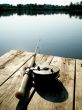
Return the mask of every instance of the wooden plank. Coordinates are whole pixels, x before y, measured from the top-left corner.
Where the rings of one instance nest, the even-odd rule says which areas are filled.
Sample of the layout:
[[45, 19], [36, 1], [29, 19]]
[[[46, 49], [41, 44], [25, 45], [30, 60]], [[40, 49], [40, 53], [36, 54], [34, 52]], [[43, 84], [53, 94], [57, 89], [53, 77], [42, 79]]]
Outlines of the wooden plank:
[[82, 60], [76, 60], [76, 86], [75, 91], [76, 89], [75, 96], [75, 110], [82, 110]]
[[40, 93], [42, 92], [39, 91], [38, 93], [38, 89], [35, 93], [32, 99], [27, 108], [27, 110], [72, 110], [73, 108], [73, 95], [74, 79], [74, 69], [75, 61], [72, 59], [67, 59], [59, 57], [54, 57], [53, 61], [52, 59], [51, 65], [54, 65], [59, 67], [60, 69], [60, 76], [59, 80], [56, 80], [53, 86], [52, 84], [51, 87], [53, 91], [50, 91], [50, 94], [48, 91]]
[[0, 69], [4, 69], [6, 64], [7, 64], [17, 56], [21, 54], [23, 52], [15, 50], [11, 50], [11, 51], [5, 54], [0, 57]]
[[[15, 69], [18, 69], [30, 56], [34, 53], [22, 52], [16, 52], [16, 53], [12, 55], [13, 54], [9, 54], [10, 56], [9, 58], [9, 56], [5, 58], [7, 59], [8, 57], [8, 60], [5, 60], [4, 62], [5, 57], [1, 58], [0, 60], [2, 63], [1, 62], [0, 75], [0, 85], [13, 73], [17, 70]], [[12, 53], [11, 51], [10, 53]]]
[[40, 62], [37, 63], [37, 65], [40, 64], [44, 64], [42, 63], [46, 64], [50, 64], [53, 58], [53, 56], [45, 55], [44, 54]]
[[[29, 62], [27, 62], [24, 66], [20, 67], [22, 68], [18, 70], [20, 71], [15, 72], [17, 73], [13, 75], [14, 76], [10, 78], [5, 84], [0, 87], [0, 110], [8, 110], [6, 109], [11, 110], [17, 110], [18, 108], [17, 104], [18, 105], [19, 104], [19, 100], [16, 98], [15, 97], [15, 93], [18, 89], [21, 83], [21, 81], [23, 77], [23, 70], [25, 67], [26, 65], [27, 67]], [[8, 68], [8, 74], [12, 73], [11, 72], [11, 70], [13, 70], [15, 66], [15, 69], [16, 69], [15, 65], [16, 66], [18, 67], [19, 66], [26, 61], [29, 56], [30, 54], [31, 56], [31, 53], [25, 52], [21, 54], [23, 55], [22, 56], [20, 55], [19, 54], [19, 59], [17, 56], [16, 60], [12, 61], [14, 60], [11, 61], [10, 68]], [[38, 58], [38, 62], [39, 61], [41, 60], [43, 56], [41, 54], [41, 58], [40, 55], [37, 55], [36, 62]]]
[[42, 60], [44, 56], [44, 55], [41, 54], [37, 54], [36, 57], [36, 62], [35, 60], [37, 66], [38, 63], [39, 64]]

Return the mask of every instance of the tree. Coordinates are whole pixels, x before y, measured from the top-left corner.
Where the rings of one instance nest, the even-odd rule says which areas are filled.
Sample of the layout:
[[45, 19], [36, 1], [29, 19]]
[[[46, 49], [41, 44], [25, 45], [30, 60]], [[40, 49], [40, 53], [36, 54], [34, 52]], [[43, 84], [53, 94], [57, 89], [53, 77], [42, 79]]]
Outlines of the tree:
[[80, 5], [82, 5], [82, 1], [81, 0]]

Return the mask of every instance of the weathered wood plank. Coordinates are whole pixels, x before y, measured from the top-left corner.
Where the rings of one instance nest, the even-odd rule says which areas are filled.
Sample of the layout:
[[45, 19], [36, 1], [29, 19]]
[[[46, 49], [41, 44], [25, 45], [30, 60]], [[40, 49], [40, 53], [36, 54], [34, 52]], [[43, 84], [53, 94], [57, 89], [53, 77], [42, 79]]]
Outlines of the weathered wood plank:
[[[10, 78], [5, 84], [0, 87], [0, 110], [8, 110], [6, 109], [10, 110], [14, 110], [18, 109], [17, 106], [17, 105], [19, 101], [16, 97], [15, 99], [15, 93], [18, 89], [21, 83], [21, 81], [23, 77], [23, 70], [25, 67], [26, 65], [27, 67], [29, 62], [27, 62], [24, 66], [20, 67], [22, 68], [18, 70], [20, 71], [15, 72], [17, 73], [13, 75], [14, 76]], [[10, 68], [8, 68], [8, 74], [12, 73], [11, 72], [11, 70], [13, 70], [15, 66], [15, 69], [27, 60], [27, 57], [28, 59], [30, 54], [31, 56], [31, 53], [25, 52], [21, 54], [23, 55], [21, 56], [20, 54], [19, 57], [15, 58], [16, 60], [13, 61], [13, 59], [9, 65], [10, 65]], [[41, 60], [43, 56], [37, 55], [36, 60], [37, 62], [37, 58], [39, 62]]]
[[76, 86], [75, 91], [76, 89], [75, 96], [75, 110], [82, 110], [82, 60], [76, 60]]
[[6, 57], [1, 58], [0, 61], [2, 62], [0, 70], [0, 86], [13, 72], [14, 74], [14, 70], [15, 72], [17, 68], [18, 69], [30, 56], [34, 53], [22, 52], [17, 52], [12, 55], [12, 51], [10, 55], [9, 53], [10, 57], [8, 56], [6, 59], [8, 58], [8, 60], [4, 60], [5, 58]]
[[49, 93], [48, 91], [44, 93], [43, 93], [36, 91], [31, 101], [28, 106], [27, 110], [72, 110], [73, 108], [73, 95], [74, 79], [74, 69], [75, 61], [71, 59], [66, 59], [59, 57], [54, 57], [54, 58], [51, 63], [51, 65], [54, 65], [59, 67], [60, 69], [60, 76], [59, 80], [55, 81], [54, 85], [52, 86], [51, 85], [51, 89], [53, 87], [54, 89], [54, 94], [53, 91]]
[[17, 56], [21, 54], [22, 52], [23, 54], [23, 52], [15, 50], [11, 50], [11, 51], [5, 54], [0, 57], [0, 69], [4, 69], [6, 64], [7, 64]]

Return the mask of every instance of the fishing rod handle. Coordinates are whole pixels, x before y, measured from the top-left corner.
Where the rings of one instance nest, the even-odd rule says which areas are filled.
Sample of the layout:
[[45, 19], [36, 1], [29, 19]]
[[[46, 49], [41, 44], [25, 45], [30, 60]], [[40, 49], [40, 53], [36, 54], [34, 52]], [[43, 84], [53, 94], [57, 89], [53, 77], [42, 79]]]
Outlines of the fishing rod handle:
[[[23, 77], [23, 79], [19, 89], [15, 94], [16, 98], [21, 99], [23, 97], [24, 97], [26, 91], [26, 87], [29, 86], [30, 84], [29, 85], [30, 81], [30, 76], [27, 74], [26, 73]], [[29, 71], [28, 72], [29, 74]], [[29, 88], [30, 87], [28, 87], [28, 88]]]
[[[28, 68], [26, 71], [26, 73], [23, 77], [23, 79], [21, 85], [19, 89], [15, 94], [16, 98], [21, 99], [23, 97], [24, 97], [26, 89], [26, 87], [30, 88], [29, 87], [30, 80], [29, 82], [30, 78], [30, 75], [31, 77], [30, 72], [30, 68]], [[30, 62], [28, 66], [29, 67], [32, 67], [35, 62], [35, 53], [33, 57], [32, 57]]]

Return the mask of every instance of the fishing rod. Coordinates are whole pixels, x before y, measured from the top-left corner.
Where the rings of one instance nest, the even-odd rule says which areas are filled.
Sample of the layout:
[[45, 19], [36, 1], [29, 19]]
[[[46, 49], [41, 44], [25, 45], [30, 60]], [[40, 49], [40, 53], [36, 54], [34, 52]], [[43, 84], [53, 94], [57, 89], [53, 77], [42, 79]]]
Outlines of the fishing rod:
[[28, 65], [25, 69], [23, 79], [19, 89], [15, 94], [16, 98], [21, 99], [23, 97], [24, 97], [26, 90], [27, 86], [29, 90], [30, 87], [28, 86], [30, 86], [32, 77], [32, 70], [31, 72], [30, 68], [35, 66], [35, 63], [37, 51], [37, 48], [38, 50], [40, 39], [37, 43], [34, 53], [34, 54], [31, 59], [30, 63]]
[[[59, 73], [60, 69], [58, 67], [43, 63], [44, 64], [39, 64], [35, 66], [36, 54], [38, 47], [38, 45], [40, 41], [38, 41], [35, 49], [35, 52], [32, 58], [31, 59], [31, 60], [27, 68], [26, 68], [24, 73], [25, 73], [23, 77], [23, 79], [21, 85], [19, 89], [16, 93], [15, 95], [18, 99], [22, 99], [20, 98], [24, 97], [26, 90], [27, 92], [31, 90], [32, 86], [33, 87], [37, 90], [37, 88], [41, 86], [42, 84], [44, 88], [50, 85], [49, 84], [49, 83], [52, 84], [51, 82], [53, 82], [53, 81], [58, 79], [59, 75]], [[51, 88], [51, 85], [50, 86]]]

